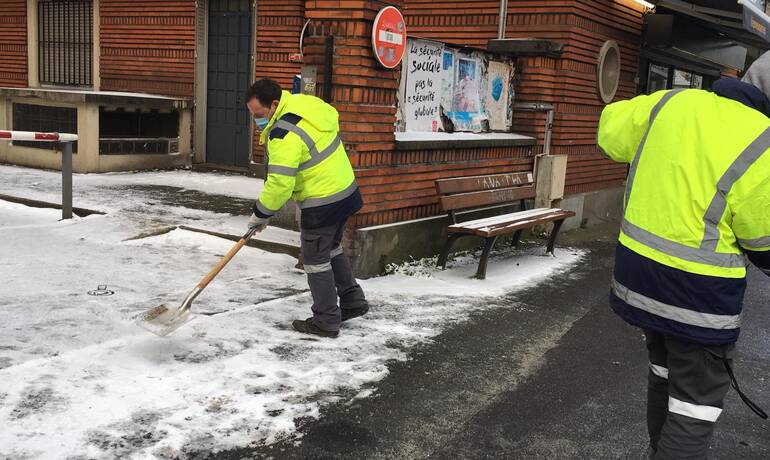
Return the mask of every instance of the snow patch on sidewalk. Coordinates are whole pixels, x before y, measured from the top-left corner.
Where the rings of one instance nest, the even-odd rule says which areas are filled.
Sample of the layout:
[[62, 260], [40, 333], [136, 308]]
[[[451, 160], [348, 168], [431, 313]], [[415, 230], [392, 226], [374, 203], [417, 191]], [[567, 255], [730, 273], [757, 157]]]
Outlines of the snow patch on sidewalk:
[[[60, 222], [58, 210], [38, 209], [0, 201], [0, 303], [0, 458], [183, 458], [197, 452], [272, 443], [295, 432], [298, 419], [319, 417], [321, 405], [370, 396], [374, 384], [388, 374], [388, 361], [406, 359], [410, 348], [430, 340], [447, 327], [482, 309], [502, 307], [493, 297], [530, 286], [548, 277], [566, 272], [580, 262], [583, 252], [557, 248], [557, 257], [541, 256], [543, 249], [502, 253], [490, 260], [487, 281], [471, 279], [479, 259], [467, 255], [449, 263], [449, 270], [441, 271], [426, 266], [416, 271], [403, 268], [393, 275], [361, 282], [373, 307], [368, 315], [344, 324], [339, 339], [321, 339], [300, 335], [289, 328], [292, 320], [309, 317], [311, 304], [304, 273], [294, 270], [295, 258], [245, 247], [194, 303], [195, 318], [168, 338], [155, 337], [131, 323], [137, 314], [162, 302], [177, 304], [234, 243], [212, 236], [178, 229], [153, 237], [124, 241], [144, 229], [133, 218], [121, 213]], [[85, 292], [105, 283], [116, 295], [91, 298]], [[501, 308], [514, 308], [514, 301]]]
[[[265, 181], [260, 179], [233, 174], [196, 172], [189, 170], [170, 170], [162, 171], [120, 172], [92, 174], [73, 174], [73, 192], [76, 196], [91, 188], [145, 185], [156, 185], [180, 188], [186, 190], [194, 190], [209, 194], [233, 196], [248, 199], [257, 199]], [[61, 173], [57, 171], [42, 170], [5, 165], [0, 165], [0, 177], [4, 178], [3, 185], [0, 185], [0, 193], [16, 192], [22, 187], [35, 195], [26, 197], [33, 198], [42, 194], [52, 195], [60, 200]]]
[[384, 293], [412, 292], [417, 295], [434, 296], [500, 296], [537, 283], [550, 276], [578, 263], [585, 255], [585, 251], [569, 248], [556, 248], [555, 255], [545, 255], [542, 245], [521, 250], [508, 250], [491, 254], [485, 280], [474, 279], [479, 261], [479, 252], [462, 254], [447, 264], [447, 271], [436, 268], [437, 258], [430, 258], [390, 267], [391, 275], [373, 282], [373, 287]]

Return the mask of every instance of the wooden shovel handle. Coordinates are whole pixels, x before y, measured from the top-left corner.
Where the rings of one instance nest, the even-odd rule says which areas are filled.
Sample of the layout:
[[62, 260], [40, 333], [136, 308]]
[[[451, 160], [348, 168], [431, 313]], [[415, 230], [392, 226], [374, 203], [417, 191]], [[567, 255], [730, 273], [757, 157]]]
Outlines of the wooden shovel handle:
[[206, 276], [198, 283], [197, 287], [202, 290], [210, 283], [246, 243], [256, 231], [261, 230], [256, 228], [251, 230], [238, 241]]

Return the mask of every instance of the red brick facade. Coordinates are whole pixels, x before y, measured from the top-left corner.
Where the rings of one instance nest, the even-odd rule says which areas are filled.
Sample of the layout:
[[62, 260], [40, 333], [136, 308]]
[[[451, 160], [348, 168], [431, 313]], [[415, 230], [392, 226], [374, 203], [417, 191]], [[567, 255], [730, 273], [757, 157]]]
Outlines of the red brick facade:
[[101, 90], [141, 92], [192, 98], [194, 93], [195, 65], [195, 2], [191, 0], [170, 1], [140, 0], [100, 0], [100, 39], [101, 45], [100, 64]]
[[[597, 94], [596, 63], [600, 48], [606, 40], [616, 40], [620, 46], [622, 58], [621, 84], [615, 99], [633, 98], [642, 30], [642, 8], [634, 1], [573, 0], [556, 2], [509, 2], [505, 38], [536, 38], [556, 41], [566, 44], [561, 58], [531, 57], [518, 59], [516, 97], [517, 102], [542, 102], [554, 104], [555, 109], [552, 154], [569, 154], [566, 193], [586, 192], [619, 185], [625, 179], [626, 167], [602, 159], [595, 148], [595, 135], [599, 116], [604, 105]], [[470, 1], [437, 3], [426, 0], [406, 0], [405, 10], [410, 34], [466, 46], [485, 48], [488, 40], [497, 37], [499, 1]], [[513, 131], [544, 139], [545, 114], [515, 113]]]
[[[305, 0], [263, 0], [258, 2], [256, 14], [256, 41], [255, 78], [269, 77], [275, 79], [285, 88], [291, 88], [294, 76], [300, 73], [301, 63], [290, 61], [290, 55], [300, 53], [299, 42], [300, 34], [305, 21]], [[263, 150], [258, 144], [258, 136], [254, 137], [254, 161], [263, 163]]]
[[[376, 64], [371, 49], [371, 27], [377, 12], [388, 4], [374, 1], [307, 1], [306, 14], [312, 21], [305, 38], [305, 64], [318, 65], [319, 77], [324, 73], [324, 45], [326, 36], [333, 35], [335, 47], [334, 51], [331, 101], [340, 112], [342, 136], [357, 173], [366, 204], [364, 210], [356, 216], [353, 226], [358, 227], [412, 218], [417, 208], [432, 205], [430, 198], [408, 186], [408, 182], [415, 183], [421, 177], [410, 175], [420, 173], [409, 165], [398, 166], [393, 164], [395, 139], [394, 134], [395, 109], [399, 80], [399, 71], [386, 69]], [[323, 79], [319, 78], [319, 94], [323, 94]]]
[[[620, 47], [622, 62], [620, 87], [616, 95], [616, 100], [634, 97], [642, 28], [642, 8], [632, 0], [607, 2], [600, 0], [583, 0], [570, 2], [550, 2], [564, 6], [540, 7], [525, 7], [526, 2], [510, 2], [506, 37], [513, 38], [535, 37], [559, 41], [565, 43], [564, 54], [559, 58], [528, 58], [519, 60], [521, 81], [518, 87], [518, 100], [524, 102], [551, 102], [556, 108], [552, 154], [569, 154], [566, 188], [567, 194], [585, 192], [621, 185], [626, 175], [626, 166], [607, 161], [599, 155], [595, 146], [595, 139], [599, 116], [604, 105], [597, 94], [596, 64], [599, 51], [606, 40], [615, 40]], [[525, 131], [531, 117], [519, 114], [513, 130]], [[538, 137], [542, 136], [543, 119], [537, 119]]]
[[0, 87], [26, 87], [28, 83], [27, 30], [26, 0], [3, 0], [0, 16]]
[[[294, 75], [300, 73], [301, 63], [290, 62], [289, 56], [300, 51], [299, 36], [306, 19], [310, 19], [304, 42], [304, 64], [318, 66], [317, 94], [323, 94], [325, 37], [334, 36], [334, 50], [331, 101], [340, 112], [342, 135], [367, 203], [352, 225], [362, 227], [430, 216], [439, 214], [433, 181], [443, 177], [530, 170], [544, 138], [545, 114], [515, 113], [513, 131], [537, 137], [538, 145], [529, 147], [463, 148], [444, 150], [396, 151], [394, 129], [400, 71], [384, 69], [375, 62], [371, 47], [371, 29], [374, 17], [383, 6], [394, 5], [405, 13], [409, 35], [483, 49], [497, 35], [499, 2], [474, 0], [433, 2], [428, 0], [405, 0], [397, 3], [367, 0], [261, 0], [257, 2], [255, 76], [270, 76], [289, 89]], [[561, 42], [565, 44], [563, 56], [517, 58], [516, 102], [544, 102], [553, 104], [556, 112], [551, 153], [568, 155], [567, 194], [619, 186], [625, 177], [626, 168], [600, 158], [594, 144], [597, 121], [603, 105], [596, 90], [596, 59], [605, 40], [617, 40], [621, 50], [623, 70], [617, 99], [633, 97], [642, 27], [642, 8], [632, 0], [580, 0], [509, 2], [506, 29], [508, 38], [542, 38]], [[196, 3], [192, 0], [100, 0], [100, 63], [101, 89], [194, 97], [195, 80]], [[6, 0], [0, 24], [0, 86], [27, 86], [25, 0]], [[261, 161], [260, 150], [256, 147], [254, 160]]]
[[[353, 222], [354, 227], [377, 225], [439, 214], [433, 181], [439, 178], [516, 171], [531, 170], [534, 157], [543, 147], [482, 148], [402, 152], [394, 150], [394, 121], [399, 72], [378, 67], [373, 58], [370, 41], [371, 25], [376, 12], [387, 4], [380, 2], [349, 1], [345, 2], [307, 1], [305, 14], [312, 20], [305, 42], [306, 64], [319, 65], [319, 76], [323, 71], [323, 39], [328, 34], [335, 36], [335, 51], [332, 102], [340, 111], [344, 141], [356, 169], [366, 205]], [[596, 86], [596, 61], [602, 44], [611, 38], [620, 44], [623, 61], [622, 83], [616, 98], [633, 97], [642, 26], [642, 9], [632, 0], [613, 2], [593, 0], [575, 0], [556, 2], [509, 2], [507, 37], [531, 37], [560, 41], [566, 45], [561, 58], [535, 57], [518, 59], [517, 102], [551, 102], [556, 108], [552, 154], [570, 154], [566, 193], [586, 192], [620, 185], [625, 177], [625, 167], [602, 159], [595, 148], [595, 131], [603, 104], [598, 97]], [[409, 35], [439, 40], [453, 44], [484, 48], [489, 39], [496, 38], [499, 1], [430, 2], [425, 0], [407, 0], [402, 4], [394, 4], [405, 12]], [[528, 113], [515, 115], [514, 131], [535, 136], [543, 142], [545, 117]]]

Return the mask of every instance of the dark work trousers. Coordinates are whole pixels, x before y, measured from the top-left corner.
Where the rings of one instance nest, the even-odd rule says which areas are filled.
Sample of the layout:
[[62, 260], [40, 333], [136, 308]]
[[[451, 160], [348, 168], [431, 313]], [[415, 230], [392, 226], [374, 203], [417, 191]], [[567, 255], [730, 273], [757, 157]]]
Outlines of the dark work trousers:
[[651, 447], [655, 459], [705, 459], [715, 423], [723, 409], [723, 401], [730, 386], [730, 376], [725, 365], [725, 359], [731, 366], [735, 345], [707, 346], [682, 341], [647, 329], [645, 333], [650, 362], [648, 390], [647, 421]]
[[306, 273], [313, 300], [312, 310], [313, 314], [313, 323], [321, 329], [329, 331], [339, 331], [341, 320], [341, 309], [356, 309], [366, 305], [365, 295], [353, 276], [349, 261], [342, 248], [341, 243], [345, 225], [345, 220], [335, 225], [312, 229], [301, 229], [301, 250]]

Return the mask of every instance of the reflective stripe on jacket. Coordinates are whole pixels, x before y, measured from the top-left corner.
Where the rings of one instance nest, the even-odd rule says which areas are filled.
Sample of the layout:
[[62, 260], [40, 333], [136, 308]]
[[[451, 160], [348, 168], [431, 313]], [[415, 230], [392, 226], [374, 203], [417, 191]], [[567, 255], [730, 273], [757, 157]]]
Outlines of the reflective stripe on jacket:
[[256, 206], [256, 211], [264, 217], [272, 216], [291, 198], [303, 209], [316, 208], [340, 202], [354, 194], [358, 190], [353, 170], [339, 135], [339, 114], [332, 106], [315, 97], [306, 95], [293, 95], [284, 91], [275, 113], [260, 137], [260, 143], [265, 144], [266, 166], [267, 172], [265, 184]]
[[624, 202], [625, 206], [611, 299], [614, 310], [633, 324], [703, 343], [728, 343], [737, 339], [745, 285], [746, 263], [745, 251], [770, 251], [770, 138], [770, 118], [738, 102], [702, 90], [675, 90], [660, 92], [608, 105], [601, 115], [598, 137], [599, 148], [609, 159], [630, 164]]

